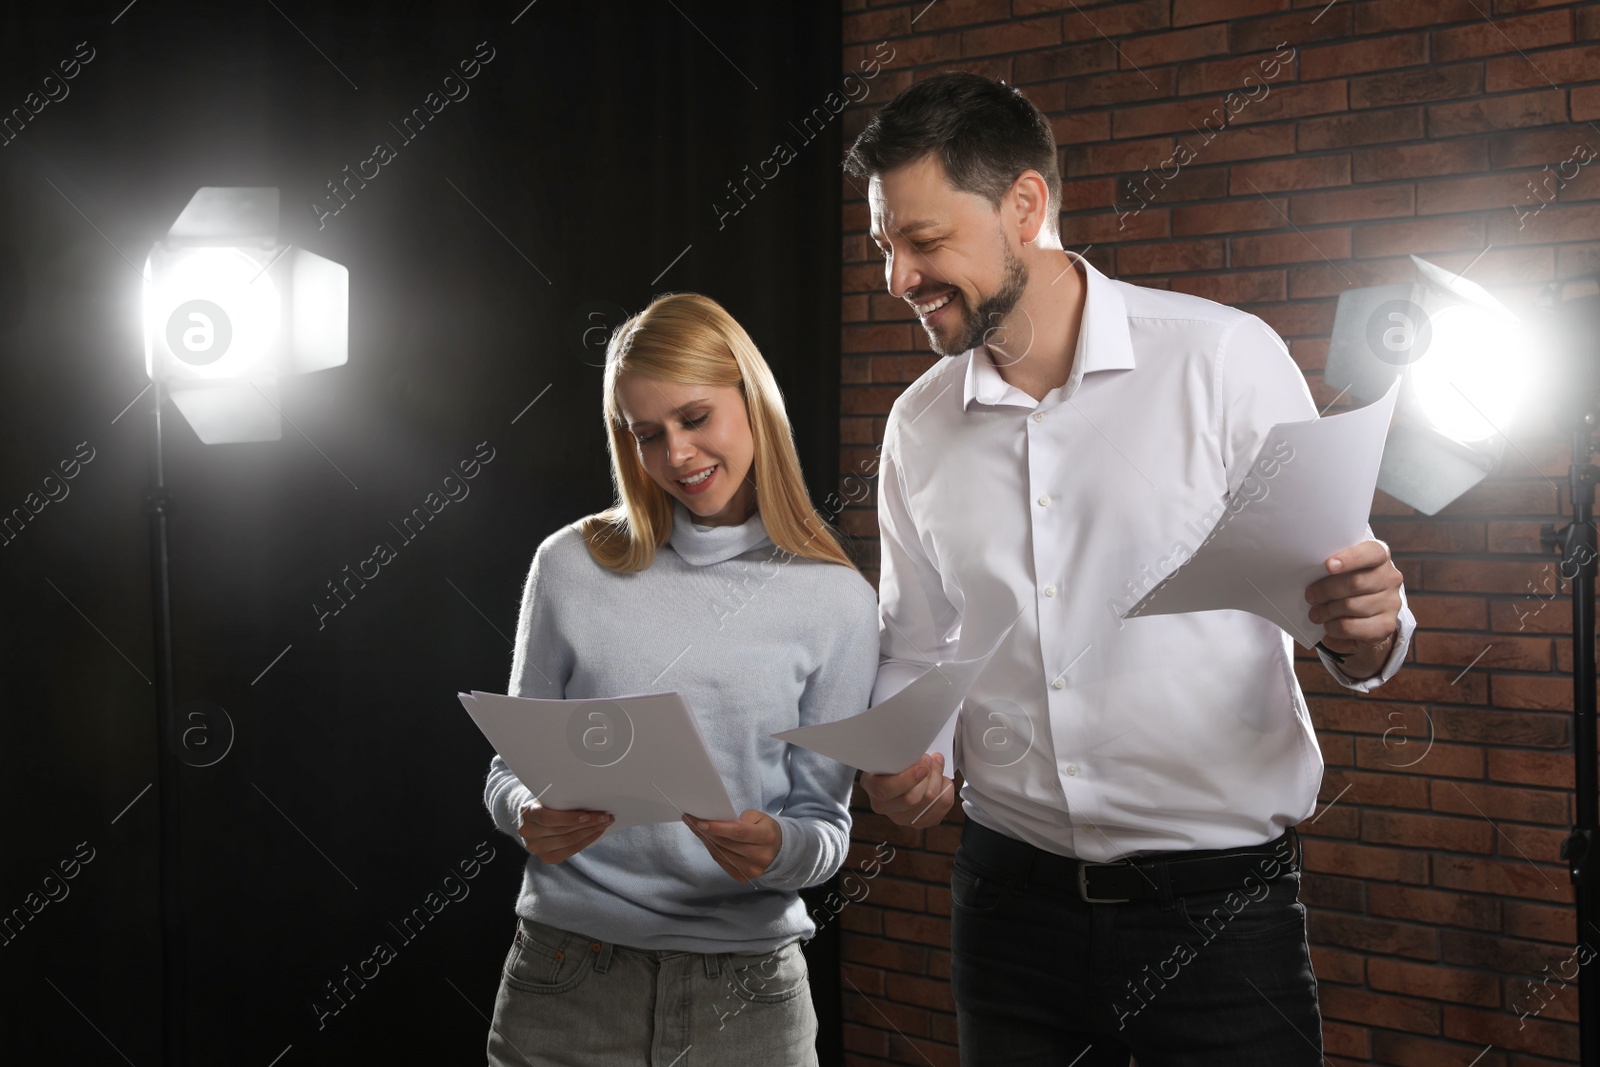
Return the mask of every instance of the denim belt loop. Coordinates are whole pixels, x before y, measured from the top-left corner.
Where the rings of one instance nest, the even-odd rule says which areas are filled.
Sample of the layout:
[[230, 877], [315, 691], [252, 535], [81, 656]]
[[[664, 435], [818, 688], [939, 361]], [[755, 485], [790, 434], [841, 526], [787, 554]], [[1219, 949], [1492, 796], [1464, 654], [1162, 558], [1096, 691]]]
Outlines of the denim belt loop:
[[707, 979], [716, 979], [728, 964], [728, 956], [724, 953], [704, 953], [702, 957]]
[[596, 955], [595, 973], [604, 974], [608, 972], [614, 946], [611, 942], [591, 941], [588, 949]]

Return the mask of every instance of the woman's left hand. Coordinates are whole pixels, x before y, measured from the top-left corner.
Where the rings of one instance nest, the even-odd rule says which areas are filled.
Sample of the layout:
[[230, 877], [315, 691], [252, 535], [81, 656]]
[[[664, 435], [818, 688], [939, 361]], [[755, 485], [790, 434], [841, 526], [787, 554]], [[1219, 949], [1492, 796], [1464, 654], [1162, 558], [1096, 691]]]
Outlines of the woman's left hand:
[[706, 846], [713, 859], [737, 881], [748, 882], [758, 877], [772, 864], [782, 844], [782, 828], [772, 816], [755, 809], [748, 809], [736, 820], [701, 820], [685, 814], [682, 819]]

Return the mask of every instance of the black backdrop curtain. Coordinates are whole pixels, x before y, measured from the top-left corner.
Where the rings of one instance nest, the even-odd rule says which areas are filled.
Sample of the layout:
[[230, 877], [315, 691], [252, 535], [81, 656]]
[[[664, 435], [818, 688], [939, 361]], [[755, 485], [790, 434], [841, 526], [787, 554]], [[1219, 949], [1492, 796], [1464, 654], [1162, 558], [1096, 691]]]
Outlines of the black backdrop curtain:
[[[837, 479], [840, 120], [797, 128], [842, 81], [836, 7], [677, 0], [642, 2], [231, 4], [112, 0], [104, 5], [11, 5], [0, 24], [0, 114], [23, 110], [0, 135], [0, 516], [28, 510], [0, 547], [5, 606], [0, 736], [0, 917], [28, 910], [0, 939], [0, 1062], [160, 1063], [157, 892], [153, 651], [144, 497], [151, 401], [142, 363], [139, 271], [149, 248], [201, 185], [279, 187], [282, 238], [350, 268], [349, 365], [284, 383], [282, 441], [206, 447], [166, 403], [176, 703], [214, 742], [234, 733], [222, 758], [181, 774], [188, 1063], [480, 1063], [523, 858], [491, 825], [480, 797], [490, 749], [454, 700], [456, 691], [505, 689], [520, 590], [534, 548], [552, 530], [611, 501], [599, 400], [602, 331], [664, 290], [704, 291], [741, 320], [776, 371], [817, 506]], [[485, 442], [492, 454], [470, 486], [334, 615], [329, 589]], [[836, 925], [810, 947], [826, 1064], [838, 1056]], [[395, 928], [454, 874], [467, 891], [400, 937]], [[729, 193], [784, 142], [795, 151], [771, 180]], [[398, 950], [364, 985], [345, 981], [382, 940]], [[328, 186], [364, 171], [378, 141], [394, 150], [366, 185]], [[454, 95], [421, 126], [403, 121], [433, 93]], [[491, 848], [494, 854], [469, 881], [460, 872]]]

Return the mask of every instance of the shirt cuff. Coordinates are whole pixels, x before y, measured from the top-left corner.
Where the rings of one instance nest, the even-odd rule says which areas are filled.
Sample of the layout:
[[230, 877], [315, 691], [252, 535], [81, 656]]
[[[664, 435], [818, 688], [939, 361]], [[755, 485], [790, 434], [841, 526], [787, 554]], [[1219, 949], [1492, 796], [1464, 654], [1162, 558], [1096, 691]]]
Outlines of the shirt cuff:
[[1379, 672], [1368, 678], [1357, 680], [1350, 677], [1341, 670], [1337, 661], [1320, 648], [1316, 650], [1320, 659], [1332, 676], [1343, 686], [1354, 691], [1365, 693], [1377, 688], [1397, 673], [1405, 658], [1417, 622], [1404, 601], [1398, 619], [1399, 635]]

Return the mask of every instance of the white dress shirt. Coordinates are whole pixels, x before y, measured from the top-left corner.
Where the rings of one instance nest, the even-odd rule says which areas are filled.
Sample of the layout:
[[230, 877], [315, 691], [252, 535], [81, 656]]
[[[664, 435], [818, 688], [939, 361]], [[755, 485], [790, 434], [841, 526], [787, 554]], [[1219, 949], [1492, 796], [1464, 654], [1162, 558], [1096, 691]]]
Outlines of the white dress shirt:
[[[879, 495], [881, 660], [873, 703], [892, 695], [935, 662], [980, 654], [1014, 618], [1017, 624], [964, 702], [954, 741], [966, 817], [1050, 852], [1109, 861], [1134, 852], [1223, 848], [1268, 842], [1313, 812], [1324, 765], [1294, 669], [1291, 637], [1261, 616], [1230, 610], [1119, 619], [1120, 614], [1199, 546], [1225, 494], [1240, 487], [1272, 425], [1318, 417], [1306, 383], [1279, 337], [1257, 317], [1205, 299], [1113, 281], [1071, 252], [1088, 289], [1070, 380], [1038, 401], [1002, 380], [985, 345], [936, 363], [895, 400], [881, 452]], [[1355, 682], [1322, 657], [1333, 676], [1354, 691], [1373, 689], [1398, 671], [1416, 625], [1401, 589], [1400, 636], [1378, 676]]]

